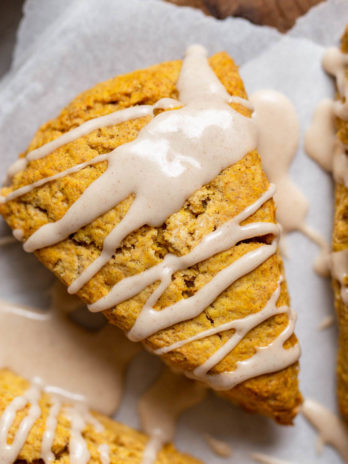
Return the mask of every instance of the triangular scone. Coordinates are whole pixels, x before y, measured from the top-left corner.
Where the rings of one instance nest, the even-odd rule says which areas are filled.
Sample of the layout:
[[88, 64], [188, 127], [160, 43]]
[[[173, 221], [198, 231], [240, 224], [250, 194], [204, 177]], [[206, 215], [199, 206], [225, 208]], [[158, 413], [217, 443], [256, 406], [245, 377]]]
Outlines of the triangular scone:
[[[348, 269], [348, 188], [341, 180], [336, 182], [335, 193], [335, 208], [333, 234], [333, 246], [334, 256], [337, 251], [341, 256], [341, 268], [343, 264], [342, 259], [345, 259], [345, 269], [346, 271], [345, 282], [340, 282], [335, 277], [333, 280], [333, 286], [335, 298], [335, 303], [339, 326], [338, 368], [337, 366], [338, 380], [337, 389], [340, 409], [343, 416], [348, 419], [348, 305], [344, 303], [342, 296], [342, 284], [348, 285], [348, 279], [347, 275]], [[348, 146], [348, 122], [340, 118], [337, 118], [338, 133], [337, 134], [338, 138], [344, 145]], [[342, 53], [348, 53], [348, 25], [342, 38], [341, 47]], [[347, 174], [348, 161], [346, 161], [346, 178]], [[348, 79], [346, 75], [347, 85], [348, 87]], [[344, 156], [348, 157], [346, 151]]]
[[[90, 412], [78, 404], [74, 406], [66, 399], [53, 396], [45, 392], [44, 388], [29, 382], [13, 372], [6, 369], [0, 369], [0, 422], [4, 419], [5, 412], [10, 413], [9, 408], [13, 408], [14, 416], [7, 435], [3, 432], [5, 425], [1, 422], [2, 436], [5, 436], [12, 445], [1, 449], [4, 462], [18, 462], [25, 464], [44, 462], [64, 463], [77, 462], [73, 455], [75, 447], [79, 451], [77, 459], [81, 462], [120, 464], [134, 463], [139, 464], [143, 463], [143, 453], [150, 439], [145, 435], [94, 411]], [[188, 455], [179, 453], [171, 444], [166, 444], [159, 452], [153, 464], [198, 464], [202, 462]], [[29, 393], [31, 400], [16, 411], [14, 401], [23, 401]], [[20, 429], [25, 419], [33, 425], [25, 431]], [[78, 422], [83, 423], [80, 431]], [[74, 434], [70, 433], [74, 426]]]
[[[191, 298], [221, 271], [243, 256], [272, 244], [273, 252], [259, 266], [234, 282], [197, 316], [164, 329], [144, 339], [145, 346], [152, 351], [163, 350], [168, 346], [231, 321], [243, 319], [273, 305], [273, 315], [260, 322], [254, 321], [241, 341], [207, 373], [208, 382], [214, 383], [217, 374], [232, 372], [234, 387], [220, 393], [227, 398], [248, 410], [269, 416], [282, 424], [291, 424], [301, 402], [301, 396], [298, 389], [298, 348], [288, 310], [289, 298], [283, 275], [283, 268], [274, 233], [275, 207], [270, 195], [242, 224], [258, 222], [269, 223], [273, 229], [258, 236], [238, 241], [235, 245], [188, 269], [176, 271], [154, 309], [162, 309], [179, 301]], [[262, 167], [258, 151], [252, 150], [190, 196], [181, 209], [172, 215], [159, 227], [144, 226], [127, 236], [109, 261], [77, 294], [89, 304], [105, 296], [116, 283], [161, 263], [168, 253], [181, 256], [191, 251], [206, 236], [256, 202], [271, 189]], [[27, 150], [34, 150], [90, 119], [126, 108], [141, 105], [153, 105], [164, 97], [178, 99], [177, 83], [182, 63], [176, 60], [108, 80], [81, 94], [63, 110], [60, 116], [44, 125], [35, 136]], [[92, 182], [105, 172], [108, 164], [104, 161], [44, 185], [14, 200], [0, 205], [0, 211], [12, 229], [22, 230], [22, 238], [26, 239], [44, 224], [59, 220]], [[57, 173], [102, 154], [136, 138], [139, 131], [151, 121], [150, 115], [97, 130], [61, 147], [41, 159], [31, 161], [25, 169], [14, 176], [10, 187], [2, 190], [3, 195], [21, 187]], [[59, 243], [36, 251], [37, 257], [61, 280], [68, 286], [100, 255], [105, 236], [121, 221], [134, 199], [133, 194], [91, 223]], [[244, 321], [240, 327], [234, 327], [172, 349], [161, 356], [167, 364], [190, 375], [205, 362], [234, 335], [245, 329]], [[104, 312], [109, 321], [128, 332], [133, 326], [143, 306], [158, 284], [154, 283], [138, 294]], [[208, 60], [211, 68], [230, 95], [246, 99], [246, 93], [236, 65], [226, 53], [218, 53]], [[243, 100], [236, 98], [231, 106], [246, 118], [252, 113]], [[236, 382], [236, 367], [241, 382]], [[265, 366], [262, 355], [268, 358]]]

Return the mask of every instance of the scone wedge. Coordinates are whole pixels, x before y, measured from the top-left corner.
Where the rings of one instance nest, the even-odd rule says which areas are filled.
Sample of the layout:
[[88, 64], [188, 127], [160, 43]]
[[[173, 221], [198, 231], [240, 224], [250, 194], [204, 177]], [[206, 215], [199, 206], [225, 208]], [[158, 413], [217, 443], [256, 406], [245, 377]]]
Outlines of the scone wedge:
[[[40, 128], [22, 157], [32, 153], [13, 168], [8, 185], [1, 191], [5, 201], [0, 205], [0, 212], [28, 251], [34, 251], [39, 260], [95, 310], [102, 310], [109, 321], [128, 333], [132, 340], [142, 340], [146, 348], [158, 354], [173, 368], [208, 384], [222, 395], [245, 409], [271, 417], [281, 424], [291, 424], [301, 402], [298, 386], [298, 343], [294, 332], [294, 314], [289, 308], [289, 298], [277, 241], [279, 229], [276, 223], [272, 189], [266, 177], [254, 141], [250, 105], [236, 65], [226, 53], [219, 53], [208, 59], [200, 46], [190, 48], [184, 61], [172, 61], [111, 79], [81, 94], [66, 107], [58, 117]], [[109, 114], [116, 114], [114, 123], [75, 132], [86, 122]], [[142, 207], [132, 208], [145, 187], [144, 199], [152, 198], [154, 212], [149, 221], [142, 223], [140, 219], [151, 207], [145, 200]], [[33, 151], [66, 134], [75, 134], [72, 140], [51, 147], [48, 152]], [[105, 256], [106, 242], [115, 231], [122, 237], [114, 248], [109, 246], [102, 267], [95, 267]], [[138, 112], [136, 117], [121, 120], [116, 112], [127, 110]], [[133, 225], [123, 237], [120, 233], [130, 216]], [[155, 158], [163, 161], [169, 172], [157, 161], [153, 173], [149, 167]], [[152, 179], [142, 181], [140, 165]], [[183, 180], [176, 189], [175, 178], [183, 175]], [[81, 283], [81, 277], [90, 271], [90, 276]], [[167, 207], [171, 212], [160, 219]], [[178, 197], [186, 192], [174, 209]], [[11, 193], [21, 188], [20, 195]]]
[[[3, 421], [8, 418], [7, 414], [14, 411], [12, 421], [6, 435], [1, 436], [2, 441], [5, 437], [11, 445], [4, 447], [2, 443], [0, 451], [1, 462], [17, 462], [23, 464], [32, 464], [42, 462], [53, 462], [59, 464], [68, 464], [72, 462], [87, 462], [93, 464], [103, 464], [107, 462], [114, 464], [142, 464], [143, 454], [149, 439], [146, 435], [139, 432], [98, 413], [70, 403], [68, 399], [62, 399], [45, 392], [44, 388], [29, 382], [11, 371], [4, 369], [0, 369], [0, 421], [3, 435], [4, 426]], [[158, 454], [155, 464], [198, 464], [202, 462], [187, 455], [177, 452], [171, 444], [166, 444]], [[23, 431], [24, 420], [30, 421], [31, 429]], [[15, 411], [16, 404], [21, 401], [25, 405]]]
[[[343, 416], [348, 420], [348, 292], [347, 288], [348, 284], [348, 188], [347, 184], [348, 178], [348, 156], [346, 150], [341, 155], [346, 157], [345, 166], [345, 173], [346, 183], [343, 178], [337, 180], [335, 184], [335, 206], [332, 247], [333, 247], [333, 286], [336, 310], [338, 319], [339, 329], [338, 360], [337, 371], [338, 378], [337, 382], [338, 396], [340, 409]], [[346, 147], [348, 144], [348, 121], [337, 116], [337, 139]], [[341, 50], [344, 54], [348, 54], [348, 25], [341, 41]], [[348, 86], [348, 78], [346, 77], [346, 86]], [[343, 274], [342, 270], [345, 270], [345, 277]], [[334, 271], [337, 266], [337, 273]], [[341, 99], [342, 95], [337, 97]]]

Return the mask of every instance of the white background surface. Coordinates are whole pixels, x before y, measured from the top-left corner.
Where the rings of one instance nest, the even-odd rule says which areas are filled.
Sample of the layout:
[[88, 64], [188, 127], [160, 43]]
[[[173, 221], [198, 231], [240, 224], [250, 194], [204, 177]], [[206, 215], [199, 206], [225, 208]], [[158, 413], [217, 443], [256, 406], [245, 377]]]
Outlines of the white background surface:
[[[267, 27], [254, 26], [244, 20], [232, 18], [219, 21], [187, 8], [180, 8], [154, 0], [29, 0], [26, 5], [26, 14], [20, 27], [13, 69], [0, 84], [0, 160], [2, 173], [26, 146], [38, 126], [54, 115], [76, 94], [98, 82], [118, 74], [166, 60], [181, 58], [187, 45], [196, 42], [203, 43], [211, 54], [224, 48], [241, 66], [241, 71], [248, 93], [261, 88], [274, 88], [285, 93], [295, 104], [301, 122], [301, 142], [315, 106], [321, 98], [333, 94], [333, 85], [319, 67], [324, 45], [336, 44], [348, 20], [348, 3], [344, 0], [330, 1], [315, 8], [297, 23], [294, 29], [286, 37]], [[262, 417], [251, 416], [211, 394], [205, 402], [184, 414], [181, 418], [175, 441], [179, 449], [193, 454], [212, 464], [227, 462], [212, 453], [203, 440], [203, 432], [231, 443], [235, 454], [228, 462], [249, 463], [248, 454], [254, 451], [268, 453], [296, 464], [327, 463], [336, 464], [342, 461], [331, 448], [325, 448], [323, 456], [317, 457], [314, 450], [315, 433], [302, 417], [297, 418], [294, 427], [281, 427]], [[317, 327], [324, 317], [333, 313], [332, 298], [328, 282], [312, 273], [312, 264], [317, 252], [317, 247], [297, 232], [288, 237], [290, 257], [285, 264], [293, 306], [298, 312], [297, 332], [302, 348], [300, 383], [303, 394], [321, 402], [332, 410], [336, 409], [335, 382], [336, 331], [334, 327], [320, 332]], [[52, 277], [32, 256], [26, 255], [17, 243], [0, 251], [0, 297], [15, 302], [45, 306], [48, 301], [48, 290]], [[329, 239], [333, 207], [332, 183], [328, 176], [305, 155], [301, 145], [290, 174], [311, 202], [307, 221]], [[116, 417], [129, 425], [138, 426], [136, 399], [153, 380], [160, 369], [161, 362], [146, 353], [141, 353], [132, 364], [127, 377], [126, 394]], [[8, 233], [5, 225], [1, 223], [2, 236]]]

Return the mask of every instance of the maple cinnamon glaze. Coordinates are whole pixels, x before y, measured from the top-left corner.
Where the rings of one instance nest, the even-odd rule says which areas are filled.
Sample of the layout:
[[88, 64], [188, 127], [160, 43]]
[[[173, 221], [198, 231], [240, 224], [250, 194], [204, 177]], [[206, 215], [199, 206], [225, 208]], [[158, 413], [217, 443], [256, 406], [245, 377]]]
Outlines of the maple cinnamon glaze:
[[[88, 131], [106, 127], [126, 117], [136, 120], [145, 114], [149, 121], [132, 140], [107, 153], [103, 153], [93, 158], [9, 192], [1, 201], [10, 202], [49, 183], [83, 171], [87, 167], [103, 162], [107, 164], [103, 173], [91, 183], [58, 219], [42, 225], [29, 236], [25, 234], [24, 250], [36, 251], [51, 247], [67, 239], [133, 195], [134, 200], [117, 225], [111, 228], [103, 240], [102, 252], [83, 266], [68, 288], [71, 293], [79, 292], [91, 284], [127, 237], [146, 225], [158, 227], [177, 212], [196, 191], [213, 181], [226, 168], [237, 165], [245, 156], [257, 147], [259, 128], [256, 119], [250, 118], [251, 104], [243, 98], [230, 96], [209, 65], [205, 48], [198, 46], [188, 48], [177, 82], [178, 100], [161, 100], [154, 105], [140, 105], [89, 121], [28, 154], [26, 159], [10, 169], [10, 178], [27, 164], [50, 156], [54, 150], [68, 142], [72, 143]], [[250, 219], [274, 196], [274, 186], [270, 185], [232, 218], [220, 224], [199, 240], [194, 247], [181, 255], [168, 252], [161, 262], [137, 273], [131, 273], [118, 280], [103, 296], [89, 306], [92, 311], [103, 311], [130, 300], [145, 292], [148, 296], [128, 333], [130, 339], [136, 341], [145, 339], [186, 321], [199, 317], [224, 291], [272, 258], [276, 264], [279, 227], [275, 222]], [[264, 301], [264, 310], [234, 320], [232, 325], [228, 323], [215, 327], [213, 333], [202, 330], [195, 341], [222, 333], [227, 342], [195, 370], [186, 370], [186, 374], [206, 382], [216, 389], [229, 390], [240, 383], [258, 375], [280, 371], [296, 362], [300, 353], [298, 344], [292, 342], [284, 349], [284, 345], [294, 332], [295, 314], [279, 297], [282, 284], [278, 276], [268, 301]], [[178, 272], [201, 265], [214, 256], [226, 252], [237, 244], [249, 240], [256, 244], [232, 262], [228, 263], [193, 294], [167, 305], [160, 312], [156, 307]], [[268, 319], [281, 317], [280, 329], [267, 343], [236, 364], [235, 369], [217, 375], [210, 372], [215, 366], [223, 361], [246, 334]], [[157, 351], [169, 353], [173, 345], [168, 343]], [[184, 337], [180, 346], [192, 342], [192, 337]], [[269, 239], [258, 241], [261, 236]], [[290, 136], [289, 143], [295, 144]]]

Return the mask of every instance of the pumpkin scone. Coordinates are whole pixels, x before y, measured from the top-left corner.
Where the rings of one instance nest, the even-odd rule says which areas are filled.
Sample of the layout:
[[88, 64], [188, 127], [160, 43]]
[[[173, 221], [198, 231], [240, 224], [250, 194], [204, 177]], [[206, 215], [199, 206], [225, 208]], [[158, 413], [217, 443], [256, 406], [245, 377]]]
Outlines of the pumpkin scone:
[[334, 77], [336, 81], [337, 92], [336, 101], [328, 98], [321, 101], [315, 110], [312, 123], [307, 132], [306, 139], [306, 149], [308, 154], [326, 170], [332, 173], [335, 183], [335, 206], [332, 243], [332, 251], [329, 255], [329, 267], [331, 272], [334, 297], [339, 329], [337, 369], [337, 387], [340, 412], [348, 420], [348, 357], [347, 353], [348, 347], [348, 156], [347, 152], [348, 140], [348, 77], [347, 73], [348, 59], [348, 25], [341, 39], [341, 49], [334, 47], [328, 48], [323, 57], [323, 67], [326, 72]]
[[[144, 451], [149, 440], [147, 436], [94, 411], [89, 411], [85, 406], [70, 403], [62, 398], [46, 393], [44, 388], [35, 380], [31, 383], [7, 369], [0, 369], [0, 456], [2, 464], [10, 464], [17, 462], [22, 464], [47, 463], [52, 462], [65, 464], [81, 462], [93, 464], [115, 464], [142, 463]], [[202, 462], [187, 455], [177, 452], [171, 444], [167, 444], [159, 452], [155, 461], [158, 464], [198, 464]]]
[[342, 415], [348, 420], [348, 156], [347, 152], [348, 140], [348, 104], [347, 100], [348, 80], [347, 74], [348, 56], [348, 25], [341, 40], [341, 50], [333, 48], [327, 50], [324, 60], [324, 66], [328, 72], [337, 78], [337, 101], [332, 103], [332, 112], [336, 122], [337, 137], [331, 159], [331, 168], [335, 181], [335, 207], [332, 246], [333, 250], [331, 264], [335, 305], [338, 319], [339, 331], [338, 360], [337, 370], [338, 380], [337, 384], [339, 404]]
[[167, 62], [111, 79], [83, 93], [70, 103], [58, 117], [40, 128], [26, 151], [9, 171], [7, 187], [2, 189], [3, 200], [0, 211], [18, 239], [24, 241], [24, 250], [33, 252], [58, 278], [87, 303], [92, 311], [103, 311], [108, 320], [125, 331], [131, 340], [142, 341], [147, 349], [161, 356], [167, 364], [193, 378], [206, 383], [225, 397], [250, 411], [272, 417], [281, 424], [291, 424], [301, 402], [297, 379], [300, 350], [294, 333], [295, 315], [291, 309], [278, 246], [279, 227], [275, 220], [274, 186], [269, 184], [256, 149], [257, 133], [251, 116], [252, 110], [236, 65], [226, 53], [219, 53], [208, 59], [203, 47], [193, 46], [188, 49], [184, 61]]

